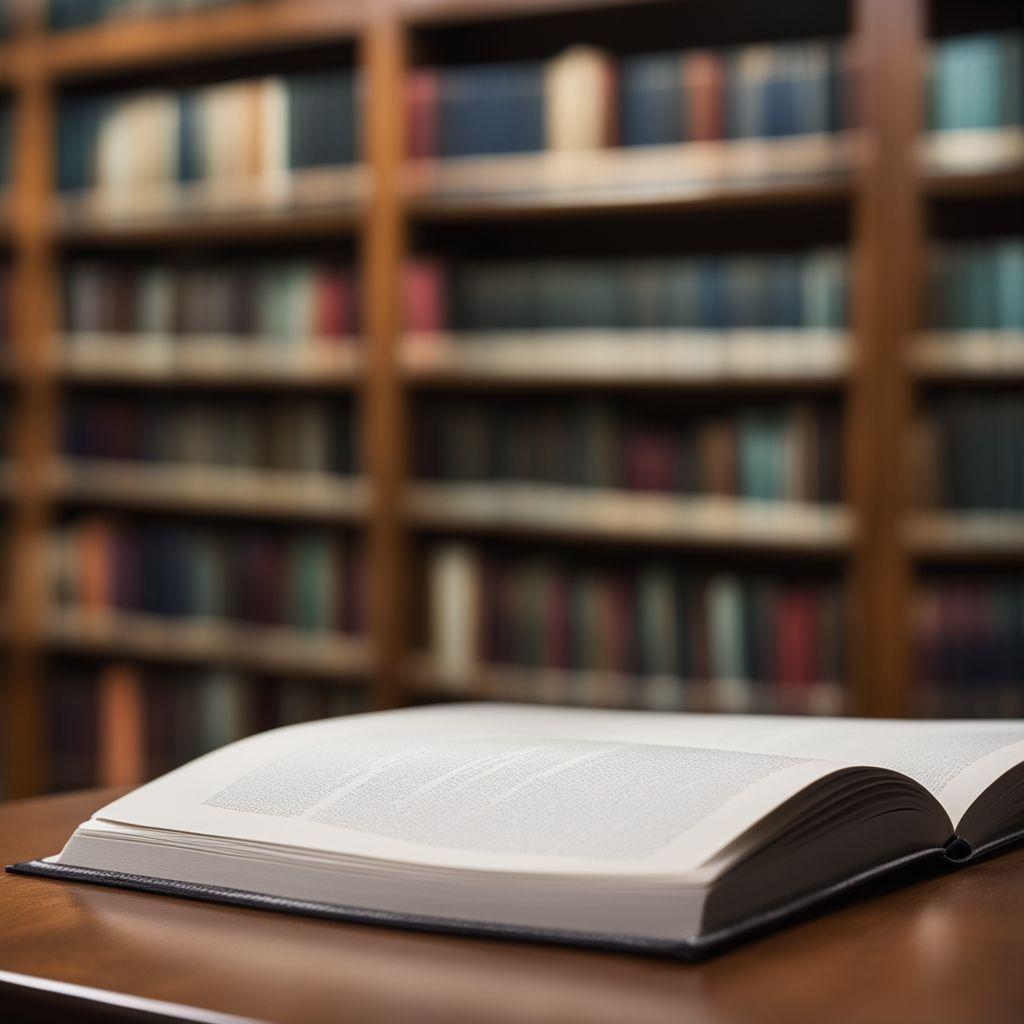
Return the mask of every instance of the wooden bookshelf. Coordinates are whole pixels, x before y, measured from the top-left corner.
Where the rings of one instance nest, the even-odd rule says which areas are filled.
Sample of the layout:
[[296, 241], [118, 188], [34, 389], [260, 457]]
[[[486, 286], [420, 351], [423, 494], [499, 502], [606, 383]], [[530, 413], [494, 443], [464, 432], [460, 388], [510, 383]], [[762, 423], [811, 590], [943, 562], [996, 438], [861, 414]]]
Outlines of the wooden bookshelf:
[[725, 332], [673, 331], [594, 331], [448, 335], [406, 335], [401, 341], [400, 370], [409, 382], [418, 386], [486, 385], [533, 387], [648, 387], [688, 389], [835, 389], [844, 383], [849, 369], [853, 340], [843, 331], [747, 331]]
[[570, 539], [596, 542], [791, 553], [840, 555], [848, 550], [852, 538], [851, 519], [846, 509], [784, 502], [756, 502], [713, 497], [678, 497], [527, 484], [439, 484], [417, 483], [407, 486], [406, 511], [412, 526], [421, 529]]
[[[922, 91], [932, 0], [849, 0], [847, 6], [860, 86], [858, 129], [842, 136], [602, 152], [587, 160], [542, 155], [424, 162], [403, 161], [403, 77], [427, 35], [536, 18], [578, 19], [582, 39], [595, 10], [630, 22], [658, 4], [633, 0], [265, 0], [254, 3], [48, 34], [37, 20], [0, 44], [0, 89], [12, 98], [16, 123], [14, 182], [0, 205], [0, 243], [17, 279], [15, 359], [3, 381], [15, 413], [9, 466], [0, 478], [13, 545], [4, 691], [4, 751], [8, 795], [36, 793], [43, 784], [45, 656], [52, 653], [204, 664], [368, 683], [378, 707], [438, 696], [526, 698], [620, 690], [636, 681], [571, 679], [497, 666], [455, 686], [413, 652], [417, 541], [423, 533], [474, 533], [648, 547], [731, 548], [835, 568], [850, 598], [849, 667], [842, 709], [864, 714], [903, 714], [912, 708], [907, 624], [918, 562], [934, 559], [987, 565], [1024, 552], [1024, 527], [1009, 517], [988, 521], [910, 512], [904, 461], [914, 386], [987, 380], [1019, 382], [1024, 374], [1016, 344], [1000, 347], [990, 338], [917, 335], [926, 205], [953, 197], [1010, 203], [1024, 194], [1022, 133], [1000, 133], [962, 163], [951, 139], [925, 138]], [[776, 336], [762, 355], [751, 337], [709, 349], [607, 337], [521, 339], [509, 348], [462, 337], [403, 337], [400, 309], [401, 268], [415, 232], [534, 221], [676, 218], [681, 239], [699, 217], [701, 232], [714, 232], [713, 218], [778, 207], [783, 229], [826, 208], [841, 211], [855, 278], [851, 330], [814, 349]], [[812, 392], [844, 408], [847, 506], [835, 509], [773, 508], [767, 516], [742, 503], [680, 502], [640, 495], [551, 495], [542, 502], [489, 489], [427, 487], [409, 480], [410, 406], [421, 389], [454, 389], [500, 395], [502, 388], [678, 392], [683, 402], [739, 392]], [[118, 196], [59, 199], [54, 186], [55, 99], [64, 89], [159, 82], [196, 68], [257, 66], [260, 73], [308, 51], [353, 50], [363, 78], [363, 167], [316, 176], [270, 199], [251, 181], [225, 197], [175, 191], [126, 209]], [[372, 582], [371, 634], [363, 641], [301, 637], [264, 631], [51, 609], [44, 566], [47, 536], [63, 502], [174, 514], [255, 515], [365, 529]], [[360, 256], [364, 338], [291, 362], [273, 346], [221, 351], [213, 362], [174, 338], [143, 346], [131, 338], [63, 339], [58, 321], [61, 258], [70, 250], [93, 252], [329, 244], [334, 238]], [[232, 485], [191, 470], [66, 465], [55, 450], [63, 388], [81, 385], [172, 390], [350, 392], [359, 399], [367, 477], [359, 481], [311, 482], [240, 473]], [[722, 38], [743, 40], [737, 26], [755, 5], [720, 11]]]
[[252, 470], [215, 466], [174, 466], [92, 460], [79, 462], [55, 462], [50, 483], [54, 500], [109, 509], [140, 509], [173, 513], [218, 516], [278, 518], [311, 523], [359, 523], [370, 513], [370, 492], [364, 480], [335, 478], [322, 474]]
[[53, 651], [116, 658], [127, 657], [173, 663], [223, 666], [258, 672], [331, 679], [343, 683], [368, 680], [373, 669], [368, 643], [351, 638], [323, 637], [275, 628], [236, 626], [185, 620], [176, 621], [126, 613], [101, 613], [66, 608], [50, 610], [43, 626], [44, 640]]
[[909, 346], [908, 359], [911, 372], [922, 382], [999, 381], [1024, 381], [1024, 333], [1012, 331], [961, 331], [957, 332], [940, 332], [918, 335]]
[[362, 343], [355, 339], [311, 345], [249, 339], [141, 338], [133, 335], [121, 336], [91, 335], [54, 339], [54, 373], [70, 382], [152, 388], [209, 388], [221, 390], [290, 389], [352, 389], [358, 387], [366, 371]]

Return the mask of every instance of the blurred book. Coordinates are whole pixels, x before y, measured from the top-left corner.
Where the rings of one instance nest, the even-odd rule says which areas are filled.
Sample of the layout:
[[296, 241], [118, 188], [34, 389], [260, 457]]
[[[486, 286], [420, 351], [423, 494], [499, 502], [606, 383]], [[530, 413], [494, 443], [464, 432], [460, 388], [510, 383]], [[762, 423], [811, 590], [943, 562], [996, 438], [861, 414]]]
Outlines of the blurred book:
[[[353, 71], [327, 70], [231, 81], [186, 89], [70, 96], [59, 107], [57, 150], [57, 185], [65, 195], [84, 197], [82, 207], [65, 205], [65, 213], [146, 216], [188, 211], [187, 200], [196, 199], [201, 213], [222, 208], [268, 205], [295, 200], [295, 176], [310, 169], [347, 167], [359, 161], [357, 87]], [[297, 196], [312, 202], [335, 202], [339, 196], [329, 191], [318, 194], [313, 182], [307, 193]]]
[[170, 770], [202, 754], [253, 733], [302, 722], [367, 710], [366, 692], [359, 686], [331, 682], [248, 675], [220, 670], [169, 668], [115, 662], [91, 668], [77, 662], [54, 667], [47, 697], [52, 768], [49, 784], [52, 790], [78, 789], [99, 785], [134, 785]]
[[927, 89], [927, 124], [932, 133], [922, 144], [926, 169], [935, 173], [954, 172], [980, 172], [1019, 168], [1024, 161], [1024, 34], [1019, 31], [964, 35], [938, 39], [932, 46]]
[[603, 400], [537, 398], [493, 403], [481, 400], [448, 399], [421, 406], [416, 426], [415, 472], [423, 480], [449, 482], [521, 483], [679, 495], [717, 495], [765, 501], [836, 503], [842, 499], [841, 414], [834, 406], [800, 402], [746, 407], [741, 411], [692, 411]]
[[346, 400], [219, 397], [215, 400], [194, 398], [141, 398], [101, 396], [74, 396], [63, 409], [63, 453], [69, 458], [82, 461], [140, 462], [148, 465], [219, 466], [227, 468], [279, 471], [308, 474], [352, 475], [356, 472], [359, 447], [353, 410]]
[[283, 628], [312, 636], [335, 633], [354, 636], [365, 632], [367, 613], [367, 580], [362, 550], [355, 542], [326, 531], [211, 527], [148, 521], [125, 522], [101, 516], [85, 516], [70, 523], [55, 535], [52, 553], [55, 605], [99, 617], [117, 612], [140, 613], [176, 621], [244, 624]]
[[46, 0], [48, 26], [56, 32], [83, 27], [108, 21], [144, 18], [224, 7], [254, 4], [260, 0]]
[[453, 542], [432, 546], [428, 558], [430, 613], [426, 644], [425, 679], [431, 685], [453, 694], [500, 697], [513, 695], [489, 688], [489, 681], [516, 670], [533, 684], [516, 698], [568, 703], [703, 710], [833, 712], [842, 706], [843, 618], [841, 596], [835, 584], [757, 574], [707, 573], [661, 561], [614, 568], [554, 555], [532, 554], [526, 558], [485, 551], [469, 543]]
[[930, 716], [1004, 718], [1020, 718], [1024, 713], [1024, 578], [1019, 573], [925, 581], [919, 589], [914, 608], [913, 643], [917, 686], [913, 692], [918, 714]]
[[840, 131], [850, 123], [843, 94], [843, 58], [839, 43], [818, 40], [723, 50], [696, 50], [641, 54], [618, 58], [591, 47], [576, 46], [546, 62], [415, 69], [407, 80], [407, 153], [416, 159], [541, 151], [583, 151], [612, 146], [651, 146], [732, 139], [814, 135]]

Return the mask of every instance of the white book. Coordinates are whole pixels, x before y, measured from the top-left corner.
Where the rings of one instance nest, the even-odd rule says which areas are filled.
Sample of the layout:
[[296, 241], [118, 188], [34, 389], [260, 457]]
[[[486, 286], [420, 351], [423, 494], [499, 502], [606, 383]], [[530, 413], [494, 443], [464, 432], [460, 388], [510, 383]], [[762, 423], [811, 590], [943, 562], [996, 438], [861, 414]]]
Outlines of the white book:
[[933, 722], [622, 712], [474, 703], [359, 715], [290, 726], [239, 741], [189, 763], [102, 808], [76, 829], [60, 853], [12, 870], [349, 920], [693, 955], [753, 932], [871, 876], [920, 860], [966, 861], [1006, 843], [1024, 829], [1024, 722]]

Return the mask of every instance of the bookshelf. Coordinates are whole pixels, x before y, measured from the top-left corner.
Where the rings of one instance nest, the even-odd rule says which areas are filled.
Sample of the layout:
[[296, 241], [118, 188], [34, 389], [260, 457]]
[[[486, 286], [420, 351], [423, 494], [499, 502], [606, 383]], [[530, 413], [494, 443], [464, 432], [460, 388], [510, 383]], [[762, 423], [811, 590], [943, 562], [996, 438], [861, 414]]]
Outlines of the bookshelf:
[[[914, 709], [910, 623], [921, 568], [942, 562], [979, 569], [1024, 555], [1020, 516], [972, 517], [915, 509], [906, 481], [906, 444], [916, 403], [938, 386], [1021, 387], [1021, 342], [989, 332], [926, 331], [920, 317], [925, 252], [947, 205], [966, 202], [1008, 212], [1024, 190], [1024, 147], [1019, 129], [974, 136], [965, 162], [955, 139], [926, 133], [923, 69], [934, 36], [1012, 25], [1012, 4], [985, 3], [973, 18], [941, 0], [852, 0], [825, 5], [792, 0], [772, 15], [746, 0], [691, 11], [657, 0], [265, 0], [50, 33], [36, 15], [0, 43], [0, 89], [14, 109], [13, 181], [0, 203], [0, 255], [17, 280], [13, 349], [0, 380], [12, 398], [11, 451], [0, 484], [10, 542], [3, 702], [6, 792], [37, 793], [47, 782], [44, 699], [47, 660], [56, 657], [222, 665], [368, 687], [376, 707], [469, 694], [485, 698], [586, 699], [618, 706], [647, 684], [618, 675], [492, 665], [461, 691], [417, 645], [429, 614], [423, 549], [435, 536], [558, 551], [560, 545], [655, 559], [661, 551], [833, 575], [847, 601], [845, 681], [829, 680], [815, 709], [901, 715]], [[545, 57], [564, 42], [621, 43], [626, 52], [656, 50], [665, 27], [720, 46], [805, 36], [804, 22], [849, 41], [857, 72], [860, 113], [856, 129], [820, 137], [605, 149], [590, 155], [543, 153], [405, 160], [403, 103], [406, 74], [421, 65]], [[464, 248], [479, 230], [552, 238], [628, 255], [632, 233], [657, 235], [690, 233], [732, 249], [772, 236], [785, 248], [824, 233], [847, 250], [854, 280], [850, 324], [807, 354], [781, 332], [762, 345], [747, 332], [709, 351], [696, 330], [681, 338], [605, 330], [472, 341], [439, 332], [418, 336], [402, 326], [403, 267], [411, 253]], [[835, 507], [635, 494], [442, 484], [414, 479], [412, 452], [418, 404], [454, 392], [500, 404], [517, 395], [616, 396], [734, 404], [812, 398], [842, 409], [845, 502]], [[229, 77], [290, 71], [310, 52], [327, 67], [339, 52], [362, 73], [362, 163], [333, 172], [305, 172], [273, 198], [244, 190], [213, 199], [201, 188], [156, 192], [126, 204], [95, 193], [61, 198], [56, 189], [54, 140], [59, 99], [74, 90], [217, 81], [220, 64]], [[371, 588], [368, 635], [315, 641], [241, 628], [169, 623], [141, 615], [53, 611], [45, 569], [50, 536], [70, 506], [116, 513], [279, 522], [356, 531], [365, 538]], [[273, 351], [209, 354], [215, 346], [140, 347], [124, 336], [65, 339], [59, 313], [65, 258], [79, 250], [112, 258], [263, 247], [302, 253], [337, 244], [355, 257], [363, 308], [362, 343], [284, 362]], [[104, 463], [70, 465], [56, 438], [67, 392], [79, 388], [133, 388], [140, 396], [285, 394], [354, 396], [359, 402], [364, 475], [338, 481], [297, 480], [270, 473]]]

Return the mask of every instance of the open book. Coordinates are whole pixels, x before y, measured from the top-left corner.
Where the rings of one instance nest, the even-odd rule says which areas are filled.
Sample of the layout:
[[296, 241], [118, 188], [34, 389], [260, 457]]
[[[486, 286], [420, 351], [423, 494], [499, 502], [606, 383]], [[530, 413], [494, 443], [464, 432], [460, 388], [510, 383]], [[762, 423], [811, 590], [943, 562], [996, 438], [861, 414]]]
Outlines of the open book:
[[353, 920], [694, 955], [771, 923], [866, 878], [916, 859], [968, 860], [1024, 832], [1024, 722], [912, 722], [594, 711], [492, 704], [446, 706], [363, 715], [286, 727], [234, 743], [171, 772], [103, 808], [75, 831], [60, 855], [16, 866], [11, 870]]

